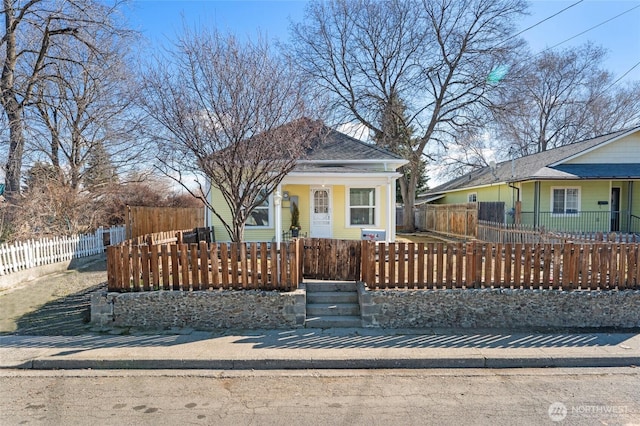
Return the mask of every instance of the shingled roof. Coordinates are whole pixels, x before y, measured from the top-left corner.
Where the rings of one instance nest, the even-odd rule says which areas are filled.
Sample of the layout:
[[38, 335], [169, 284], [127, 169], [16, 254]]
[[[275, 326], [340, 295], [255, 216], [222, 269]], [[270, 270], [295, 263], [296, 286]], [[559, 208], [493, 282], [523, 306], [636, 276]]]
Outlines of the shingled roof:
[[617, 164], [613, 167], [609, 165], [577, 164], [558, 164], [565, 160], [620, 137], [640, 130], [640, 126], [632, 129], [628, 129], [586, 140], [569, 144], [542, 152], [498, 163], [494, 169], [487, 167], [481, 168], [432, 189], [426, 194], [437, 194], [461, 189], [505, 182], [517, 182], [530, 180], [608, 178], [640, 178], [640, 164]]
[[332, 162], [355, 161], [403, 161], [403, 159], [387, 150], [383, 149], [372, 144], [369, 144], [330, 128], [325, 125], [318, 138], [311, 145], [311, 147], [304, 158], [301, 162]]

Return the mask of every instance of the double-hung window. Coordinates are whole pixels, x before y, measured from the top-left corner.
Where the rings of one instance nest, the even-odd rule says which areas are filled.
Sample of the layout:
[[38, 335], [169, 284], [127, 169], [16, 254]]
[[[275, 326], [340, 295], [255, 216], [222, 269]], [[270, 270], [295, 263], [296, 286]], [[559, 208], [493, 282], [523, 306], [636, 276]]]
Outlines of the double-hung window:
[[375, 225], [376, 221], [376, 192], [375, 188], [349, 188], [349, 206], [348, 206], [349, 222], [350, 226]]
[[552, 213], [555, 215], [577, 215], [580, 210], [580, 189], [576, 187], [558, 188], [552, 188], [552, 198], [551, 202], [552, 208]]
[[[266, 228], [271, 226], [272, 210], [272, 202], [273, 198], [270, 194], [263, 202], [252, 211], [247, 219], [246, 224], [247, 227], [262, 227]], [[266, 192], [262, 190], [260, 196], [264, 196]]]

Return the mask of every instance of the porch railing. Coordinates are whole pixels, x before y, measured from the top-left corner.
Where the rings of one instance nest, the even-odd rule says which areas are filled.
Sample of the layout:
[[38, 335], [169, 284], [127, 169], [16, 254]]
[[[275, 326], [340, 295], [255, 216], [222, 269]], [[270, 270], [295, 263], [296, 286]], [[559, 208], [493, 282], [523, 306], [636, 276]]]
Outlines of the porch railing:
[[630, 214], [629, 210], [612, 211], [580, 211], [576, 213], [570, 213], [560, 214], [552, 212], [538, 212], [537, 215], [533, 212], [521, 212], [521, 224], [545, 229], [551, 231], [573, 233], [577, 232], [581, 233], [590, 232], [613, 232], [640, 233], [640, 218]]

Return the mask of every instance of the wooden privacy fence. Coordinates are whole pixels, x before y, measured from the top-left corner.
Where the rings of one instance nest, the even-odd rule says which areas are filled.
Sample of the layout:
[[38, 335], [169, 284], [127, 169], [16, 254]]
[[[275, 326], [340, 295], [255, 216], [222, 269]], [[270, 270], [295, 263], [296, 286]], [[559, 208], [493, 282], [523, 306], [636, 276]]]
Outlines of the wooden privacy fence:
[[462, 204], [446, 204], [442, 205], [428, 204], [421, 205], [415, 212], [416, 225], [419, 229], [423, 229], [438, 232], [443, 234], [459, 236], [471, 236], [475, 237], [477, 224], [478, 212], [477, 203], [464, 203]]
[[436, 243], [375, 243], [362, 241], [362, 280], [371, 288], [431, 288], [435, 289], [450, 288], [515, 288], [580, 290], [615, 289], [639, 289], [640, 276], [638, 264], [640, 245], [607, 243], [593, 244], [526, 244], [460, 243], [456, 244]]
[[281, 243], [279, 250], [275, 244], [263, 243], [229, 243], [167, 244], [132, 246], [125, 245], [109, 247], [107, 252], [108, 290], [121, 292], [162, 290], [185, 291], [217, 289], [232, 289], [295, 290], [300, 280], [300, 266], [298, 262], [300, 246], [299, 239], [286, 243]]
[[204, 226], [204, 208], [157, 207], [128, 206], [125, 218], [128, 238], [132, 239], [141, 236], [166, 231], [173, 231], [181, 229], [191, 229]]

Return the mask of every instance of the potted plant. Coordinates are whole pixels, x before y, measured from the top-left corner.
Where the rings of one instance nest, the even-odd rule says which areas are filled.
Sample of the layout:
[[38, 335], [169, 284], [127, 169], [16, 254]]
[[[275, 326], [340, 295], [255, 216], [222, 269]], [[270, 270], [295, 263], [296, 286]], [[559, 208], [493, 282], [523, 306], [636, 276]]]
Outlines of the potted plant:
[[299, 219], [299, 211], [298, 206], [296, 202], [292, 202], [291, 219], [291, 224], [290, 228], [291, 234], [293, 238], [297, 238], [299, 236], [299, 232], [301, 228], [300, 226]]

